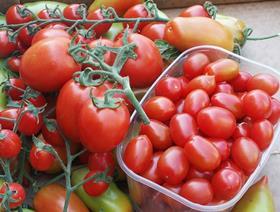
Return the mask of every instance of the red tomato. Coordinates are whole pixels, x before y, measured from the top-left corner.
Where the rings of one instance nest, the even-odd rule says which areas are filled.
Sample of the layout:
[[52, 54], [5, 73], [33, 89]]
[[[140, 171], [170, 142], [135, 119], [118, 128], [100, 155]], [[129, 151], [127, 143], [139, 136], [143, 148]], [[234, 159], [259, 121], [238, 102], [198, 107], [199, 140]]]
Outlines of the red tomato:
[[15, 4], [9, 8], [6, 13], [6, 20], [7, 24], [18, 24], [30, 22], [33, 18], [31, 13], [28, 12], [24, 15], [21, 14], [22, 12], [25, 8], [23, 5], [19, 4]]
[[183, 69], [185, 76], [189, 79], [191, 79], [203, 74], [205, 68], [210, 62], [208, 56], [202, 53], [196, 53], [191, 55], [185, 59], [183, 65]]
[[113, 176], [115, 169], [115, 163], [114, 156], [112, 152], [107, 152], [103, 153], [90, 153], [88, 159], [88, 168], [92, 171], [96, 170], [101, 171], [105, 171], [106, 169], [110, 169], [108, 171], [108, 175], [111, 176]]
[[57, 124], [56, 120], [54, 119], [44, 119], [44, 122], [42, 128], [42, 134], [46, 142], [54, 146], [65, 146], [65, 144], [64, 140], [58, 131]]
[[24, 83], [20, 78], [11, 78], [10, 80], [9, 78], [9, 82], [8, 84], [10, 85], [8, 89], [4, 89], [6, 90], [6, 94], [10, 97], [11, 97], [12, 100], [21, 100], [25, 90], [27, 86]]
[[240, 176], [235, 170], [227, 168], [223, 168], [225, 169], [220, 169], [213, 177], [211, 182], [215, 197], [218, 199], [226, 200], [230, 200], [232, 198], [238, 193], [242, 186], [242, 180]]
[[36, 24], [29, 25], [29, 28], [26, 27], [21, 30], [20, 31], [18, 35], [19, 40], [23, 43], [25, 47], [27, 47], [31, 46], [32, 42], [32, 40], [35, 34], [37, 34], [36, 32], [30, 33], [30, 30], [35, 29], [37, 26], [37, 24]]
[[245, 183], [246, 179], [246, 177], [244, 173], [233, 161], [229, 160], [222, 162], [219, 168], [222, 169], [227, 168], [232, 169], [238, 173], [241, 177], [243, 183]]
[[188, 86], [189, 80], [184, 76], [180, 76], [182, 77], [178, 77], [179, 80], [181, 84], [181, 89], [182, 95], [181, 97], [185, 98], [187, 96], [188, 92]]
[[[109, 183], [106, 182], [102, 180], [92, 179], [84, 184], [83, 187], [86, 193], [91, 196], [97, 197], [103, 194], [109, 187]], [[96, 170], [92, 171], [90, 171], [84, 178], [84, 180], [94, 175], [96, 175], [100, 174], [100, 171]]]
[[209, 138], [209, 142], [210, 140], [212, 144], [216, 147], [219, 152], [221, 156], [221, 160], [224, 161], [228, 160], [229, 159], [231, 150], [230, 147], [229, 143], [226, 140], [214, 138]]
[[122, 39], [126, 31], [128, 34], [136, 33], [139, 33], [138, 29], [136, 32], [133, 32], [133, 29], [123, 29], [122, 31], [115, 36], [114, 41], [119, 41], [117, 40]]
[[198, 126], [202, 132], [208, 136], [216, 138], [221, 138], [226, 139], [230, 138], [233, 134], [235, 130], [236, 126], [236, 120], [233, 114], [229, 111], [223, 108], [219, 107], [211, 106], [213, 107], [208, 107], [200, 111], [197, 116], [197, 122]]
[[52, 23], [47, 25], [43, 28], [48, 29], [46, 28], [51, 29], [57, 29], [66, 30], [67, 29], [67, 25], [62, 23]]
[[51, 17], [49, 13], [49, 10], [45, 9], [44, 9], [40, 11], [37, 16], [39, 17], [37, 18], [44, 19], [51, 19]]
[[180, 195], [189, 200], [195, 203], [205, 205], [211, 202], [214, 196], [212, 187], [208, 180], [201, 178], [195, 178], [197, 179], [192, 179], [183, 184], [180, 191]]
[[44, 96], [43, 95], [38, 93], [37, 96], [38, 97], [33, 97], [26, 99], [36, 107], [42, 107], [46, 105], [47, 103], [47, 102]]
[[166, 24], [162, 23], [151, 23], [147, 25], [141, 30], [141, 34], [149, 38], [153, 41], [159, 40], [163, 40], [164, 36], [164, 33]]
[[187, 157], [191, 165], [195, 168], [200, 171], [212, 171], [216, 169], [220, 164], [221, 162], [221, 156], [219, 152], [215, 146], [208, 140], [200, 136], [193, 136], [186, 144], [184, 148]]
[[71, 37], [66, 31], [61, 29], [45, 28], [36, 33], [32, 40], [32, 45], [33, 45], [38, 42], [45, 39], [56, 38], [61, 37], [69, 39], [71, 39]]
[[260, 150], [262, 151], [269, 147], [270, 143], [271, 144], [274, 132], [273, 127], [273, 125], [267, 120], [260, 120], [262, 121], [258, 121], [254, 122], [251, 128], [250, 132], [250, 136], [257, 144]]
[[181, 83], [179, 79], [174, 77], [165, 77], [159, 81], [155, 88], [155, 95], [159, 96], [163, 96], [168, 98], [174, 102], [178, 101], [181, 98], [182, 94], [182, 90]]
[[202, 5], [194, 5], [190, 7], [189, 7], [181, 12], [179, 16], [182, 17], [206, 17], [211, 18], [207, 11], [205, 9]]
[[181, 183], [185, 178], [187, 175], [189, 168], [189, 164], [185, 153], [183, 148], [174, 146], [168, 149], [163, 153], [159, 159], [157, 167], [158, 171], [158, 173], [163, 180], [167, 183], [171, 185], [177, 185]]
[[[0, 117], [7, 118], [15, 120], [18, 118], [18, 109], [16, 108], [10, 108], [0, 111]], [[0, 124], [3, 129], [6, 129], [13, 130], [14, 124], [14, 122], [9, 121], [5, 120], [1, 120], [0, 118]]]
[[233, 137], [235, 139], [242, 137], [249, 137], [250, 135], [250, 126], [249, 124], [245, 122], [242, 122], [238, 124], [234, 132]]
[[[128, 59], [121, 71], [121, 76], [129, 76], [131, 86], [135, 88], [144, 88], [151, 85], [160, 75], [162, 73], [164, 66], [162, 58], [158, 49], [155, 45], [154, 42], [144, 36], [139, 34], [133, 33], [128, 35], [128, 43], [134, 43], [136, 46], [135, 51], [136, 55], [138, 55], [137, 59]], [[123, 43], [121, 38], [115, 44], [116, 47], [120, 47]]]
[[79, 162], [82, 164], [88, 164], [88, 163], [90, 152], [87, 151], [85, 152], [78, 157], [79, 158]]
[[246, 72], [240, 71], [235, 79], [231, 80], [230, 83], [232, 86], [235, 92], [242, 92], [247, 91], [247, 85], [248, 81], [252, 78], [252, 75], [250, 73]]
[[193, 167], [190, 167], [189, 172], [188, 170], [188, 174], [186, 178], [188, 180], [196, 178], [203, 178], [209, 180], [212, 178], [213, 174], [214, 173], [209, 171], [205, 172], [202, 172], [198, 170]]
[[8, 35], [6, 31], [2, 30], [0, 32], [0, 58], [5, 58], [7, 57], [17, 49], [17, 45], [16, 42], [13, 42], [9, 41]]
[[165, 97], [161, 97], [157, 96], [151, 98], [144, 103], [143, 108], [149, 118], [159, 120], [157, 121], [165, 122], [171, 119], [172, 116], [176, 113], [176, 109], [174, 104], [172, 101]]
[[[22, 117], [18, 127], [19, 132], [23, 133], [24, 135], [29, 136], [37, 134], [41, 129], [43, 122], [43, 118], [41, 113], [36, 117], [37, 116], [32, 113], [34, 112], [26, 112]], [[25, 108], [18, 110], [18, 113], [21, 113], [25, 111], [27, 109]]]
[[197, 89], [201, 89], [205, 91], [210, 95], [215, 91], [216, 87], [216, 83], [215, 78], [214, 76], [210, 76], [202, 75], [203, 76], [199, 76], [191, 80], [188, 85], [188, 90], [187, 88], [188, 93], [192, 91]]
[[254, 141], [249, 138], [243, 137], [239, 138], [233, 142], [231, 156], [233, 160], [246, 174], [250, 174], [254, 171], [257, 166], [259, 162], [261, 153], [257, 145]]
[[183, 111], [195, 117], [199, 111], [208, 106], [209, 106], [210, 102], [209, 96], [208, 95], [204, 90], [198, 89], [196, 90], [194, 90], [188, 94], [184, 102], [184, 107]]
[[276, 99], [272, 98], [271, 101], [271, 108], [272, 112], [269, 118], [268, 119], [271, 123], [275, 125], [278, 121], [280, 117], [280, 102]]
[[[65, 8], [63, 11], [63, 16], [68, 19], [73, 20], [77, 20], [82, 19], [81, 13], [80, 12], [82, 5], [80, 4], [71, 4], [66, 7]], [[71, 25], [73, 24], [68, 24]]]
[[29, 47], [27, 47], [19, 40], [17, 40], [17, 50], [18, 50], [20, 54], [24, 54], [28, 48]]
[[29, 156], [29, 160], [31, 165], [35, 170], [40, 171], [46, 171], [51, 168], [52, 165], [54, 164], [55, 158], [52, 154], [44, 150], [41, 150], [39, 149], [35, 146], [34, 145], [31, 149]]
[[0, 137], [1, 135], [0, 142], [0, 157], [3, 159], [9, 159], [17, 156], [19, 153], [21, 149], [21, 141], [17, 134], [16, 135], [13, 131], [5, 129], [1, 129], [3, 130], [0, 130]]
[[258, 74], [254, 76], [248, 81], [247, 86], [247, 90], [249, 91], [257, 89], [263, 90], [264, 91], [271, 96], [275, 94], [278, 91], [279, 87], [279, 80], [275, 77], [269, 74], [264, 73], [262, 74]]
[[124, 161], [128, 168], [135, 172], [135, 173], [140, 174], [146, 171], [149, 167], [152, 162], [153, 152], [153, 147], [151, 142], [148, 137], [144, 135], [140, 135], [132, 139], [128, 144], [125, 150], [124, 155]]
[[268, 118], [271, 114], [272, 113], [271, 106], [271, 99], [264, 91], [260, 90], [253, 90], [246, 94], [243, 99], [243, 110], [247, 116], [251, 117], [253, 119], [263, 119]]
[[[9, 201], [9, 207], [12, 209], [16, 208], [22, 205], [26, 197], [26, 194], [24, 189], [23, 186], [17, 183], [5, 183], [1, 186], [0, 190], [0, 194], [3, 195], [5, 195], [8, 190], [11, 191], [11, 197], [9, 197], [13, 199], [13, 201]], [[0, 198], [0, 202], [2, 202], [2, 200], [4, 199]]]
[[14, 72], [19, 72], [19, 69], [21, 61], [21, 57], [18, 57], [14, 56], [10, 58], [7, 60], [7, 65], [10, 70]]
[[175, 106], [176, 106], [176, 110], [177, 114], [179, 114], [183, 113], [184, 107], [184, 101], [185, 103], [184, 99], [182, 99], [178, 101]]
[[164, 124], [161, 122], [154, 120], [150, 120], [150, 123], [147, 125], [142, 124], [140, 129], [140, 133], [141, 135], [145, 135], [149, 138], [153, 145], [153, 148], [157, 150], [164, 150], [168, 148], [172, 145], [172, 141], [171, 139], [169, 127]]
[[223, 82], [218, 84], [217, 84], [216, 88], [215, 93], [223, 93], [234, 94], [234, 92], [233, 88], [230, 84]]

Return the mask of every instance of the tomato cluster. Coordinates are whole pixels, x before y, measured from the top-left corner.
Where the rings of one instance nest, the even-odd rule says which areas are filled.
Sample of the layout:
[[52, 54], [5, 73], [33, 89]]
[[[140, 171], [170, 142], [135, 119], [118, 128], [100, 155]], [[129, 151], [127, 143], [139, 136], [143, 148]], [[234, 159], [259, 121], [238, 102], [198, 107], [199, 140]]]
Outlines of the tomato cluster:
[[[267, 149], [272, 142], [274, 130], [272, 126], [277, 123], [280, 116], [280, 105], [278, 100], [272, 96], [277, 93], [279, 88], [279, 80], [270, 74], [260, 74], [252, 75], [242, 70], [237, 62], [231, 59], [224, 58], [213, 61], [210, 56], [204, 53], [194, 53], [183, 59], [181, 72], [184, 76], [177, 77], [167, 76], [160, 80], [154, 89], [155, 95], [144, 103], [143, 107], [150, 119], [149, 125], [141, 124], [138, 136], [134, 137], [127, 145], [123, 157], [124, 161], [128, 168], [140, 175], [170, 190], [195, 203], [206, 205], [218, 204], [232, 199], [239, 191], [258, 165], [263, 151]], [[167, 200], [167, 205], [171, 201]]]

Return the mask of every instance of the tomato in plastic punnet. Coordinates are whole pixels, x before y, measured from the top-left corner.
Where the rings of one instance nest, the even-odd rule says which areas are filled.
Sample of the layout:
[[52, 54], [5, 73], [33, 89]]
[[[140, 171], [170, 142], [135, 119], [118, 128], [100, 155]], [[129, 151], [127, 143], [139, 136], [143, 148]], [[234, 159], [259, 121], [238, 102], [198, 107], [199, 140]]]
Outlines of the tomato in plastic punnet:
[[[3, 195], [9, 190], [12, 193], [10, 198], [11, 198], [15, 201], [10, 201], [9, 203], [9, 207], [12, 209], [16, 208], [22, 205], [26, 197], [26, 194], [24, 189], [23, 186], [17, 183], [5, 183], [1, 186], [0, 190], [0, 194]], [[0, 198], [0, 202], [2, 202], [2, 200], [4, 199]]]
[[276, 99], [272, 98], [271, 101], [271, 108], [272, 112], [269, 118], [268, 119], [271, 123], [275, 125], [278, 121], [280, 117], [280, 102]]
[[179, 16], [182, 17], [206, 17], [211, 18], [207, 11], [206, 10], [202, 5], [194, 5], [190, 7], [189, 7], [181, 12]]
[[213, 172], [211, 171], [202, 172], [198, 170], [191, 166], [189, 169], [188, 174], [186, 178], [188, 180], [196, 178], [203, 178], [209, 180], [212, 178], [213, 174]]
[[238, 124], [237, 125], [237, 126], [233, 134], [233, 138], [236, 139], [242, 137], [250, 137], [250, 130], [251, 126], [247, 123], [246, 122], [242, 122]]
[[9, 159], [17, 156], [19, 153], [21, 149], [22, 143], [21, 145], [21, 141], [17, 134], [16, 134], [12, 131], [7, 129], [3, 129], [1, 130], [0, 131], [0, 157], [3, 159]]
[[252, 78], [252, 75], [250, 73], [242, 71], [240, 71], [237, 76], [237, 77], [229, 82], [232, 86], [235, 92], [242, 92], [247, 91], [247, 85], [248, 81]]
[[221, 82], [223, 83], [218, 83], [216, 86], [215, 94], [216, 93], [223, 93], [234, 94], [234, 92], [233, 87], [229, 84], [225, 82]]
[[23, 5], [19, 4], [15, 4], [8, 9], [6, 13], [6, 20], [7, 24], [18, 24], [30, 22], [33, 18], [31, 13], [28, 12], [24, 12], [25, 7]]
[[178, 101], [181, 98], [182, 94], [182, 90], [181, 83], [179, 79], [174, 77], [165, 77], [159, 81], [155, 88], [155, 95], [158, 96], [163, 96], [168, 98], [174, 102]]
[[262, 120], [254, 122], [250, 130], [250, 136], [258, 146], [261, 151], [266, 150], [264, 149], [268, 148], [272, 141], [273, 135], [274, 134], [273, 125], [267, 120]]
[[184, 107], [184, 99], [182, 99], [178, 101], [175, 106], [176, 106], [176, 113], [179, 114], [183, 113]]
[[41, 30], [36, 33], [32, 40], [32, 45], [33, 45], [38, 42], [45, 39], [51, 38], [55, 39], [56, 38], [61, 37], [69, 39], [71, 39], [71, 37], [65, 30], [59, 29], [46, 28]]
[[228, 160], [229, 159], [231, 150], [230, 147], [229, 143], [225, 140], [224, 139], [210, 138], [209, 137], [209, 141], [216, 147], [219, 152], [221, 156], [221, 160], [224, 161]]
[[197, 89], [201, 89], [207, 92], [209, 96], [210, 95], [213, 94], [216, 88], [216, 84], [215, 77], [213, 76], [202, 75], [197, 77], [196, 77], [191, 80], [188, 84], [187, 91], [188, 93], [192, 91]]
[[9, 41], [8, 35], [6, 31], [5, 30], [1, 30], [0, 33], [0, 58], [5, 58], [9, 56], [11, 54], [17, 49], [17, 46], [16, 42]]
[[188, 85], [189, 81], [185, 76], [182, 76], [178, 77], [178, 78], [181, 84], [181, 93], [182, 93], [181, 97], [184, 98], [187, 96], [188, 92]]
[[147, 37], [153, 41], [159, 40], [163, 40], [164, 37], [164, 33], [166, 24], [162, 23], [151, 23], [147, 25], [141, 30], [141, 34], [146, 37]]
[[226, 160], [228, 161], [223, 161], [220, 166], [219, 168], [222, 169], [227, 168], [235, 170], [241, 177], [243, 183], [245, 183], [247, 175], [246, 177], [244, 173], [233, 161], [229, 160]]
[[27, 86], [24, 83], [20, 78], [13, 78], [9, 79], [9, 85], [11, 85], [8, 89], [4, 89], [6, 90], [6, 94], [10, 97], [11, 97], [12, 100], [21, 100], [25, 90]]

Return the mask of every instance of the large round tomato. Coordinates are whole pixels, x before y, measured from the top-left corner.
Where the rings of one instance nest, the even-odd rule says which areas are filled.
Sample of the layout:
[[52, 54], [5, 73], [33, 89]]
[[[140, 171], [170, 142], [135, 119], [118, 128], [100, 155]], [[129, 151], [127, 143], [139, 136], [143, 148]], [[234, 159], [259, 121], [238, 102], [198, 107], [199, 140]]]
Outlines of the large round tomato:
[[160, 152], [157, 152], [153, 155], [152, 160], [152, 161], [150, 165], [141, 175], [147, 179], [148, 179], [158, 184], [162, 184], [163, 182], [163, 180], [159, 175], [157, 167], [158, 161], [161, 156], [164, 153]]
[[17, 45], [15, 41], [14, 43], [10, 41], [9, 40], [7, 32], [8, 31], [2, 30], [0, 32], [0, 58], [5, 58], [7, 57], [13, 52], [17, 49]]
[[151, 23], [147, 25], [141, 30], [141, 34], [149, 38], [154, 41], [159, 40], [163, 40], [164, 36], [164, 33], [166, 24], [162, 23]]
[[65, 30], [59, 29], [46, 28], [41, 30], [36, 33], [32, 40], [32, 45], [33, 45], [38, 42], [45, 39], [52, 38], [65, 37], [63, 38], [71, 39], [71, 37]]
[[267, 120], [260, 120], [262, 121], [258, 121], [254, 122], [251, 128], [250, 132], [251, 136], [250, 136], [257, 144], [260, 149], [260, 150], [264, 150], [269, 147], [270, 144], [272, 140], [274, 132], [273, 127], [273, 125]]
[[61, 88], [65, 82], [72, 78], [73, 73], [81, 70], [81, 66], [75, 62], [68, 52], [70, 40], [65, 38], [56, 38], [54, 39], [47, 39], [37, 43], [31, 46], [23, 55], [21, 64], [20, 69], [20, 75], [24, 82], [33, 88], [39, 91], [44, 92], [50, 92], [55, 91]]

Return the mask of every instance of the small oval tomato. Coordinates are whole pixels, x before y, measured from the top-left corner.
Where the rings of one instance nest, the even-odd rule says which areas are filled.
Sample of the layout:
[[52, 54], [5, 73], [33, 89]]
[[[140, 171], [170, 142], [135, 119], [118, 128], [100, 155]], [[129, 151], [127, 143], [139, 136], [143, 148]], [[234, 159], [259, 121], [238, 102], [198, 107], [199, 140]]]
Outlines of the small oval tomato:
[[246, 177], [244, 173], [233, 161], [229, 160], [222, 162], [219, 168], [222, 169], [227, 168], [235, 170], [241, 177], [243, 184], [246, 180]]
[[243, 110], [247, 116], [251, 117], [253, 119], [263, 119], [268, 118], [271, 114], [272, 110], [271, 109], [271, 100], [270, 96], [263, 91], [261, 90], [253, 90], [246, 94], [243, 99]]
[[39, 149], [35, 146], [34, 145], [31, 149], [29, 156], [29, 160], [31, 165], [35, 170], [40, 171], [46, 171], [51, 168], [55, 160], [55, 157], [50, 153], [44, 150], [41, 150]]
[[38, 116], [36, 116], [32, 113], [34, 112], [23, 112], [27, 109], [25, 108], [21, 109], [19, 109], [18, 113], [24, 113], [24, 115], [22, 117], [20, 122], [19, 123], [18, 128], [19, 132], [23, 133], [24, 135], [29, 136], [37, 134], [40, 130], [42, 126], [43, 122], [43, 118], [41, 113], [38, 114]]
[[1, 30], [0, 33], [0, 58], [5, 58], [9, 56], [11, 54], [17, 49], [17, 45], [16, 42], [13, 42], [9, 40], [7, 32], [5, 30]]
[[124, 161], [127, 166], [133, 171], [138, 174], [145, 172], [148, 168], [152, 161], [153, 151], [153, 147], [151, 142], [148, 137], [144, 135], [140, 135], [132, 139], [128, 144], [125, 150], [124, 155]]
[[250, 136], [257, 144], [260, 150], [262, 151], [269, 147], [269, 146], [271, 143], [273, 136], [274, 133], [273, 126], [268, 120], [260, 120], [262, 121], [258, 121], [254, 122], [251, 128], [250, 132]]
[[223, 93], [234, 94], [234, 92], [233, 87], [229, 84], [225, 82], [221, 82], [223, 83], [218, 83], [216, 86], [215, 94], [216, 93]]
[[44, 9], [40, 11], [37, 16], [39, 17], [37, 18], [44, 19], [51, 19], [51, 17], [49, 11], [50, 10]]
[[163, 153], [161, 152], [156, 152], [153, 156], [152, 161], [150, 165], [141, 175], [147, 179], [148, 179], [158, 184], [163, 184], [163, 180], [159, 175], [157, 167], [159, 159]]
[[21, 149], [21, 141], [17, 134], [16, 134], [12, 131], [7, 129], [3, 129], [1, 130], [0, 131], [0, 157], [4, 159], [9, 159], [17, 156], [19, 153]]
[[[6, 109], [2, 111], [0, 111], [0, 117], [12, 119], [16, 121], [16, 120], [18, 117], [18, 109], [16, 108], [9, 108], [7, 109]], [[0, 123], [2, 128], [5, 129], [13, 130], [14, 124], [14, 122], [9, 121], [0, 119]]]
[[185, 103], [184, 99], [182, 99], [178, 101], [175, 106], [176, 106], [176, 113], [179, 114], [183, 113], [184, 107], [184, 101]]
[[[72, 4], [68, 5], [68, 6], [64, 8], [63, 12], [63, 16], [68, 19], [73, 20], [77, 20], [82, 19], [81, 12], [82, 7], [81, 4]], [[71, 25], [73, 24], [68, 24]]]
[[187, 96], [188, 92], [188, 85], [189, 81], [185, 76], [182, 76], [178, 77], [178, 78], [181, 84], [181, 93], [182, 93], [181, 97], [184, 98]]
[[96, 170], [101, 171], [106, 171], [107, 168], [108, 170], [108, 174], [109, 176], [113, 176], [115, 169], [115, 163], [114, 156], [112, 152], [107, 152], [105, 153], [90, 153], [88, 157], [88, 168], [92, 171]]
[[238, 124], [233, 134], [233, 138], [236, 139], [242, 137], [249, 137], [250, 135], [250, 126], [249, 124], [245, 122], [242, 122]]
[[198, 170], [193, 167], [190, 167], [189, 172], [188, 170], [188, 174], [186, 178], [188, 180], [196, 178], [203, 178], [209, 180], [212, 178], [213, 174], [214, 173], [209, 171], [205, 172], [202, 172]]
[[260, 151], [257, 145], [254, 141], [249, 138], [243, 137], [239, 138], [233, 142], [231, 156], [233, 160], [246, 174], [250, 174], [254, 171], [258, 164], [260, 159]]
[[13, 56], [14, 57], [10, 57], [7, 61], [7, 65], [10, 70], [14, 72], [19, 72], [19, 69], [21, 61], [21, 57]]
[[203, 74], [205, 68], [210, 62], [208, 56], [202, 53], [196, 53], [192, 54], [184, 60], [183, 64], [183, 68], [184, 74], [188, 79], [192, 79], [198, 76]]
[[271, 123], [275, 125], [278, 121], [280, 117], [280, 102], [276, 99], [272, 98], [271, 101], [271, 108], [272, 112], [269, 118], [268, 119]]
[[223, 168], [218, 171], [213, 177], [211, 182], [213, 190], [214, 190], [214, 194], [217, 199], [228, 200], [232, 198], [238, 193], [242, 186], [242, 180], [240, 176], [235, 170], [227, 168]]
[[36, 96], [27, 99], [28, 101], [36, 107], [41, 107], [46, 106], [47, 102], [45, 98], [42, 94], [38, 93], [36, 95], [38, 96], [34, 97]]
[[208, 140], [207, 139], [200, 136], [193, 136], [185, 145], [184, 149], [187, 157], [189, 161], [192, 166], [200, 171], [212, 171], [214, 170], [220, 165], [221, 161], [221, 156], [219, 152], [215, 146]]
[[252, 75], [250, 73], [246, 72], [240, 71], [236, 77], [234, 78], [236, 79], [234, 79], [229, 82], [232, 86], [235, 92], [243, 92], [247, 91], [247, 85], [248, 81], [252, 78]]
[[159, 96], [163, 96], [168, 98], [174, 102], [178, 101], [181, 97], [182, 96], [182, 92], [181, 83], [179, 79], [174, 77], [165, 77], [159, 81], [155, 88], [155, 95]]
[[18, 24], [30, 22], [33, 19], [32, 14], [33, 13], [28, 12], [28, 11], [23, 14], [22, 14], [25, 7], [23, 5], [19, 4], [15, 4], [8, 9], [6, 13], [6, 20], [7, 24]]
[[203, 6], [201, 5], [194, 5], [190, 7], [189, 7], [181, 12], [179, 16], [182, 17], [206, 17], [210, 18], [210, 16]]
[[141, 30], [141, 34], [147, 37], [153, 41], [159, 40], [163, 40], [164, 36], [164, 33], [166, 24], [162, 23], [151, 23], [147, 25]]
[[[108, 183], [101, 179], [95, 180], [97, 179], [92, 179], [84, 184], [83, 187], [86, 193], [91, 196], [97, 197], [103, 194], [109, 187], [109, 183]], [[100, 171], [98, 170], [93, 170], [95, 171], [91, 171], [85, 176], [84, 180], [88, 178], [94, 176], [92, 175], [96, 175], [100, 174]]]
[[[22, 205], [26, 197], [26, 194], [24, 189], [23, 186], [17, 183], [3, 183], [0, 189], [0, 193], [1, 195], [5, 195], [8, 190], [11, 191], [12, 194], [10, 198], [14, 199], [12, 200], [14, 201], [9, 201], [9, 207], [12, 209], [16, 208]], [[0, 198], [0, 202], [2, 202], [2, 200], [4, 199]]]
[[211, 202], [214, 196], [212, 187], [208, 180], [201, 178], [195, 178], [197, 179], [192, 179], [183, 184], [180, 191], [180, 195], [189, 200], [195, 203], [205, 205]]
[[[28, 28], [26, 27], [21, 30], [20, 31], [18, 36], [19, 40], [23, 43], [25, 47], [30, 47], [35, 34], [37, 34], [37, 31], [39, 30], [35, 29], [39, 26], [36, 24], [32, 24], [28, 26]], [[36, 31], [33, 31], [34, 30]]]
[[42, 129], [42, 134], [46, 142], [54, 146], [65, 146], [65, 144], [64, 140], [58, 131], [57, 124], [56, 120], [54, 119], [44, 119]]
[[215, 78], [214, 76], [210, 76], [202, 75], [203, 76], [199, 76], [191, 80], [188, 84], [188, 93], [192, 91], [197, 89], [201, 89], [205, 91], [210, 95], [215, 91], [216, 87], [216, 83]]
[[158, 173], [163, 180], [167, 183], [171, 185], [175, 185], [179, 184], [184, 180], [187, 175], [189, 169], [189, 165], [186, 154], [185, 153], [183, 148], [174, 146], [168, 149], [160, 156], [157, 167], [158, 171]]
[[172, 116], [176, 113], [176, 109], [174, 104], [172, 101], [165, 97], [161, 97], [158, 96], [150, 98], [147, 102], [144, 103], [143, 108], [149, 118], [157, 120], [163, 122], [165, 122], [171, 119]]
[[219, 152], [221, 156], [221, 160], [224, 161], [228, 160], [229, 159], [231, 150], [230, 147], [229, 143], [225, 140], [224, 139], [210, 138], [209, 137], [209, 141], [216, 147]]
[[12, 78], [10, 79], [9, 80], [9, 85], [7, 89], [5, 87], [4, 89], [6, 90], [6, 94], [11, 97], [12, 100], [21, 100], [25, 90], [27, 86], [24, 83], [20, 78]]
[[65, 30], [59, 29], [46, 28], [41, 30], [36, 33], [32, 40], [32, 45], [33, 45], [38, 42], [42, 40], [47, 39], [61, 37], [69, 39], [71, 39], [71, 37]]

